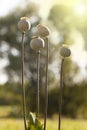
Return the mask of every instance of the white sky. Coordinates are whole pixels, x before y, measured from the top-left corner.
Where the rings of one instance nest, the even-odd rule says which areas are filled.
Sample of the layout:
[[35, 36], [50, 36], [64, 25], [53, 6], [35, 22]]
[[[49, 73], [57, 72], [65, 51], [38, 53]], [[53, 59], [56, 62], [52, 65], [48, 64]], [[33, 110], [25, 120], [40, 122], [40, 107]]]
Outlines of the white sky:
[[58, 1], [56, 0], [0, 0], [0, 16], [3, 16], [7, 14], [8, 13], [10, 13], [8, 12], [14, 9], [14, 8], [18, 6], [22, 6], [23, 7], [25, 3], [27, 3], [29, 1], [39, 4], [40, 8], [40, 14], [44, 16], [45, 17], [46, 17], [48, 13], [51, 6], [57, 2], [58, 4]]
[[[85, 68], [86, 63], [87, 59], [87, 52], [85, 51], [83, 51], [84, 46], [84, 42], [82, 38], [81, 37], [80, 41], [78, 37], [76, 40], [76, 42], [75, 46], [73, 46], [71, 47], [72, 51], [72, 56], [74, 60], [78, 62], [79, 65], [83, 68]], [[25, 3], [25, 2], [30, 1], [28, 0], [0, 0], [0, 16], [4, 16], [12, 10], [14, 10], [16, 7], [21, 6], [23, 7]], [[60, 2], [61, 1], [61, 3], [64, 2], [62, 3], [66, 3], [66, 1], [62, 0], [29, 0], [36, 3], [39, 4], [40, 10], [40, 12], [41, 16], [45, 18], [45, 16], [46, 18], [52, 5]], [[7, 77], [6, 76], [0, 68], [0, 76], [1, 74], [0, 83], [2, 84], [6, 81]], [[69, 0], [72, 2], [66, 4], [71, 4], [73, 3], [72, 0]], [[0, 65], [1, 63], [3, 61], [0, 61]], [[79, 59], [81, 58], [81, 60], [77, 60]], [[73, 0], [74, 2], [76, 1], [74, 0]], [[77, 47], [79, 46], [79, 48]], [[80, 10], [81, 12], [81, 9]], [[78, 51], [77, 49], [78, 48]], [[79, 53], [80, 52], [82, 53]], [[2, 68], [3, 70], [3, 67]]]
[[8, 12], [18, 5], [18, 4], [20, 0], [0, 0], [0, 16], [6, 15]]

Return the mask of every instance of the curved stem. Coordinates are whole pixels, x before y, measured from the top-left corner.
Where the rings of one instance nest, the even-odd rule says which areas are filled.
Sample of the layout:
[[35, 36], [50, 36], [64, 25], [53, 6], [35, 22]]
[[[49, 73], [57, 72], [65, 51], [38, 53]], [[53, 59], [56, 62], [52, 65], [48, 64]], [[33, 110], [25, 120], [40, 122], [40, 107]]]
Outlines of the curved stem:
[[39, 114], [39, 101], [40, 103], [39, 99], [40, 101], [39, 96], [39, 74], [40, 62], [40, 51], [38, 51], [37, 54], [37, 87], [36, 98], [36, 102], [37, 110], [36, 115], [38, 118]]
[[21, 67], [22, 75], [22, 87], [23, 101], [23, 112], [24, 120], [24, 124], [25, 130], [27, 130], [26, 123], [26, 105], [25, 92], [24, 79], [24, 37], [25, 33], [22, 33], [22, 40], [21, 53], [21, 63], [22, 69]]
[[47, 116], [48, 102], [48, 68], [49, 54], [49, 49], [48, 38], [45, 39], [46, 45], [46, 75], [45, 88], [45, 107], [44, 120], [44, 130], [46, 130], [46, 122]]
[[61, 62], [61, 66], [60, 75], [60, 86], [59, 99], [59, 121], [58, 130], [60, 130], [61, 124], [61, 119], [62, 107], [62, 95], [63, 83], [63, 69], [64, 61], [64, 57]]

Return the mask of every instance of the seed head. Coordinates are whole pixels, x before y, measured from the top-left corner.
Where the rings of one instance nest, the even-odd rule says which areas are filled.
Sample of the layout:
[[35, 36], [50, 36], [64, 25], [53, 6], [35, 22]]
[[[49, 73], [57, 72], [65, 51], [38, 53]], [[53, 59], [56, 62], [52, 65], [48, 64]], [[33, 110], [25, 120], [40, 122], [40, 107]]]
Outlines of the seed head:
[[37, 52], [45, 46], [44, 40], [42, 38], [38, 37], [39, 38], [35, 37], [37, 38], [33, 38], [30, 43], [30, 47]]
[[26, 31], [30, 30], [31, 26], [31, 24], [28, 17], [21, 17], [19, 22], [18, 23], [18, 29], [22, 32], [28, 32]]
[[64, 57], [65, 59], [65, 57], [69, 57], [71, 54], [71, 52], [69, 48], [65, 45], [63, 45], [60, 49], [59, 51], [60, 55]]
[[43, 25], [39, 24], [38, 23], [37, 27], [39, 35], [39, 36], [43, 37], [47, 37], [50, 33], [50, 32], [49, 28]]

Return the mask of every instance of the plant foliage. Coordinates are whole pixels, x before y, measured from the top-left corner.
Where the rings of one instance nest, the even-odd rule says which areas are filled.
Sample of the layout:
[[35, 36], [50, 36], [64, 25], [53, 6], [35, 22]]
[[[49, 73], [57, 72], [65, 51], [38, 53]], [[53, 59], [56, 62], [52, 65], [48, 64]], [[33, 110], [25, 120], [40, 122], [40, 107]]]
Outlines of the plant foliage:
[[28, 129], [26, 130], [44, 130], [43, 127], [43, 125], [40, 121], [36, 116], [36, 115], [31, 112], [29, 114]]

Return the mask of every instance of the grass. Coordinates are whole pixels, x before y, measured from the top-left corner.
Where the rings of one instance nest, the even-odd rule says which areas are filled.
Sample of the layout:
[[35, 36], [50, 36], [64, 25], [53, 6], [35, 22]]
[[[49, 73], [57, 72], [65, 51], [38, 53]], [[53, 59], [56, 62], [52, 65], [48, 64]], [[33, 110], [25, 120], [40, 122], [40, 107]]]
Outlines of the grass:
[[[11, 109], [12, 111], [11, 107], [0, 107], [0, 117], [4, 116], [2, 117], [4, 118], [0, 118], [0, 130], [24, 130], [24, 124], [23, 119], [6, 118], [5, 118], [8, 114], [10, 111]], [[61, 130], [87, 130], [87, 120], [83, 120], [77, 119], [75, 120], [71, 119], [63, 118], [61, 125]], [[58, 121], [57, 117], [56, 117], [52, 119], [48, 119], [47, 122], [47, 130], [58, 130]], [[42, 118], [41, 121], [43, 122]]]
[[23, 120], [13, 119], [8, 118], [4, 119], [0, 119], [0, 130], [23, 130], [24, 126], [23, 128]]
[[[6, 118], [2, 118], [4, 119], [0, 119], [0, 130], [24, 130], [24, 124], [22, 119], [18, 119]], [[62, 127], [61, 130], [87, 130], [87, 121], [83, 120], [77, 120], [67, 119], [63, 119], [62, 123]], [[57, 130], [57, 125], [58, 127], [57, 120], [58, 119], [53, 119], [52, 121], [52, 119], [48, 119], [47, 124], [47, 130]]]
[[7, 117], [12, 110], [12, 107], [10, 106], [0, 106], [0, 117]]
[[[63, 119], [61, 125], [61, 130], [87, 130], [87, 122], [84, 120], [79, 120], [67, 119]], [[57, 126], [58, 128], [57, 120], [48, 120], [47, 129], [48, 130], [57, 130], [58, 129]]]

